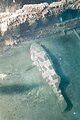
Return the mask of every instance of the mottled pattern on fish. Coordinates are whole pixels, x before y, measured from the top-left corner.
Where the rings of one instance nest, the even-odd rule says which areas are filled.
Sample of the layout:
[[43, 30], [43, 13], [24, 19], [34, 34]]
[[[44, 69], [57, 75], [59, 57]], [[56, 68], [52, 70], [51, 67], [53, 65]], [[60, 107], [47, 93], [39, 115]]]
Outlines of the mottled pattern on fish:
[[61, 93], [61, 90], [57, 89], [59, 88], [60, 80], [60, 78], [55, 71], [53, 67], [53, 64], [49, 56], [46, 51], [45, 51], [43, 47], [36, 43], [33, 43], [31, 46], [30, 50], [31, 54], [31, 58], [33, 62], [33, 64], [38, 66], [39, 70], [40, 72], [41, 70], [42, 76], [46, 81], [52, 88], [55, 94], [59, 100], [59, 101], [63, 101], [64, 99]]

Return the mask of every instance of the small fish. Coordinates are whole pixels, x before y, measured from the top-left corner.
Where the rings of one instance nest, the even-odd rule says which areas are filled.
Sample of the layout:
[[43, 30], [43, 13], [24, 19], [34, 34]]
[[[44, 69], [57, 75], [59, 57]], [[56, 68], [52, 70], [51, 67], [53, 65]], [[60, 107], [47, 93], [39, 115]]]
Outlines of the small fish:
[[8, 75], [6, 74], [0, 74], [0, 79], [4, 80], [3, 79]]

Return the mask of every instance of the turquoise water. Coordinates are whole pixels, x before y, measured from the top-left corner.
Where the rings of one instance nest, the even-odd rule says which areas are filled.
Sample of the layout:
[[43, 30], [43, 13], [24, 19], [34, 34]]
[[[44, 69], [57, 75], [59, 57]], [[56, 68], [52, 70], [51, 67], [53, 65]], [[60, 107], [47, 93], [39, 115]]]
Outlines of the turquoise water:
[[[0, 73], [5, 73], [8, 75], [7, 76], [4, 80], [0, 80], [0, 120], [54, 120], [80, 120], [80, 92], [80, 73], [80, 68], [79, 70], [80, 62], [80, 55], [79, 57], [80, 49], [80, 42], [76, 35], [75, 35], [73, 31], [72, 30], [70, 34], [69, 32], [66, 36], [63, 34], [58, 34], [46, 35], [46, 36], [34, 39], [30, 39], [30, 41], [26, 41], [28, 39], [26, 38], [25, 37], [25, 41], [16, 46], [11, 47], [13, 48], [7, 49], [6, 46], [4, 50], [3, 47], [0, 51]], [[73, 106], [70, 110], [66, 112], [62, 112], [59, 106], [55, 96], [50, 86], [48, 86], [44, 79], [42, 77], [40, 72], [39, 72], [37, 67], [32, 66], [32, 62], [30, 56], [30, 46], [34, 41], [45, 46], [45, 47], [48, 51], [51, 57], [56, 71], [60, 76], [63, 81], [62, 83], [63, 89], [65, 88], [67, 94]], [[67, 83], [67, 87], [66, 85], [65, 83]]]

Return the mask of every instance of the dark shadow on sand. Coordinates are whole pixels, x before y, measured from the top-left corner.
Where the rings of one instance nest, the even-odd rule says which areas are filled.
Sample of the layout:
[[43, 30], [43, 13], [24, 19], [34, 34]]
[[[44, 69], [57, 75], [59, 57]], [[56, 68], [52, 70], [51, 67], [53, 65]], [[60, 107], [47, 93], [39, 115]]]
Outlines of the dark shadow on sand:
[[31, 91], [34, 87], [35, 88], [40, 86], [37, 84], [28, 85], [24, 84], [16, 84], [12, 85], [0, 86], [0, 94], [4, 95], [8, 94], [6, 95], [10, 94], [10, 95], [23, 93], [27, 91]]
[[70, 111], [72, 109], [73, 105], [71, 101], [66, 92], [66, 89], [70, 82], [64, 74], [59, 63], [57, 59], [53, 54], [54, 53], [52, 53], [43, 45], [41, 45], [49, 55], [53, 64], [53, 66], [57, 74], [60, 76], [61, 80], [59, 87], [59, 89], [60, 89], [65, 100], [67, 104], [67, 106], [64, 111], [65, 112]]

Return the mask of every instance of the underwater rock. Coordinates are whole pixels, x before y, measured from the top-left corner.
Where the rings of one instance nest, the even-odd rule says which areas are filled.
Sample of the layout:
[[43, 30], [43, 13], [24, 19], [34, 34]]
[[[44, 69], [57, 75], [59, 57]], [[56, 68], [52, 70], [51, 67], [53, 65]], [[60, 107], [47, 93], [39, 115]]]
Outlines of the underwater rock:
[[5, 46], [9, 46], [14, 47], [12, 46], [17, 44], [17, 41], [12, 39], [11, 37], [7, 37], [9, 38], [5, 38], [4, 43]]

